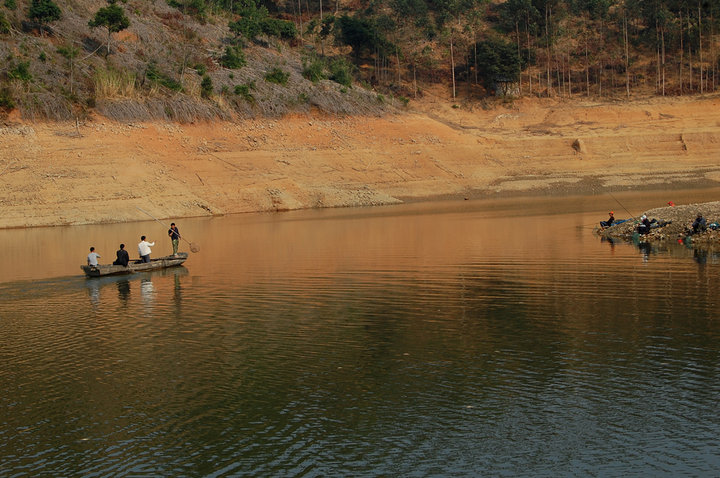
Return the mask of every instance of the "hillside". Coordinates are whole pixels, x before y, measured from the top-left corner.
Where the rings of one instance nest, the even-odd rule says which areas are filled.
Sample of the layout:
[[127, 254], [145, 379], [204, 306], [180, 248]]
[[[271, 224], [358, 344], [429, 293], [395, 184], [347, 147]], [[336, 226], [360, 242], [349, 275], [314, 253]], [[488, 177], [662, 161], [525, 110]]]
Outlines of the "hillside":
[[4, 0], [0, 7], [0, 53], [5, 61], [0, 68], [0, 116], [16, 110], [24, 120], [82, 121], [95, 116], [120, 121], [170, 121], [183, 124], [201, 120], [234, 120], [252, 118], [277, 118], [287, 114], [316, 112], [339, 115], [379, 115], [407, 105], [439, 87], [452, 102], [484, 102], [498, 91], [515, 97], [612, 98], [634, 99], [661, 96], [714, 93], [718, 83], [720, 13], [717, 2], [700, 3], [697, 9], [682, 4], [667, 6], [610, 0], [606, 2], [520, 0], [436, 2], [430, 0], [338, 1], [330, 5], [259, 0], [56, 0]]
[[[227, 27], [233, 16], [220, 14], [203, 18], [181, 12], [164, 1], [130, 1], [118, 4], [129, 20], [129, 27], [111, 35], [108, 49], [108, 29], [104, 27], [92, 28], [87, 23], [107, 2], [82, 0], [75, 2], [59, 2], [62, 18], [42, 25], [28, 19], [30, 2], [19, 1], [15, 9], [0, 8], [10, 27], [0, 38], [0, 55], [6, 60], [0, 70], [0, 116], [16, 110], [24, 120], [83, 120], [95, 116], [121, 121], [159, 120], [186, 123], [201, 120], [264, 117], [279, 117], [285, 114], [316, 110], [332, 114], [383, 114], [394, 100], [362, 87], [321, 78], [313, 82], [303, 76], [303, 62], [309, 58], [297, 44], [267, 37], [251, 42], [241, 42]], [[228, 47], [237, 55], [230, 67], [223, 66]]]

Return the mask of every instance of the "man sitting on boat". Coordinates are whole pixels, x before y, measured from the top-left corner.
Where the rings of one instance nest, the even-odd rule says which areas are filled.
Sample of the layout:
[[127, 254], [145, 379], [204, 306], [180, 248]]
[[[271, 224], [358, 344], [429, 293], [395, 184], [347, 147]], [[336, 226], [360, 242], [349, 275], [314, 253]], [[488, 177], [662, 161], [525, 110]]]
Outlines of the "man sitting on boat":
[[146, 236], [141, 236], [141, 241], [138, 245], [138, 252], [141, 258], [142, 262], [149, 263], [150, 261], [150, 255], [151, 251], [150, 247], [155, 245], [153, 241], [152, 243], [146, 241]]
[[98, 262], [97, 259], [101, 257], [100, 255], [94, 252], [95, 248], [94, 247], [90, 247], [90, 253], [89, 253], [87, 258], [87, 262], [89, 266], [98, 266]]
[[113, 265], [119, 265], [127, 267], [129, 260], [129, 256], [128, 252], [124, 249], [125, 245], [120, 243], [120, 248], [116, 253], [117, 259], [113, 263]]

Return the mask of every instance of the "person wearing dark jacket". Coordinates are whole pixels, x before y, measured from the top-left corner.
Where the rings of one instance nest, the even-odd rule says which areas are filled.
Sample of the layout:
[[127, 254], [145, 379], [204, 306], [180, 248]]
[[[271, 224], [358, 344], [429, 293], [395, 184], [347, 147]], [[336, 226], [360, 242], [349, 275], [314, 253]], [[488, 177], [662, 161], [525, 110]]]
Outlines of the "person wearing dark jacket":
[[692, 224], [692, 233], [695, 234], [700, 232], [704, 232], [706, 229], [706, 219], [700, 214], [698, 214], [695, 220]]
[[117, 258], [113, 263], [113, 265], [121, 265], [127, 267], [127, 266], [129, 262], [129, 256], [128, 252], [124, 249], [125, 245], [124, 244], [120, 244], [120, 248], [116, 253]]
[[171, 240], [173, 251], [173, 255], [177, 255], [179, 244], [179, 240], [181, 237], [178, 229], [175, 224], [176, 223], [171, 223], [170, 228], [168, 231], [168, 235]]
[[643, 214], [641, 218], [641, 222], [642, 223], [637, 226], [637, 232], [641, 234], [648, 234], [650, 231], [652, 222], [647, 218], [647, 216]]
[[600, 226], [603, 228], [611, 227], [615, 221], [614, 215], [614, 211], [610, 211], [609, 214], [609, 218], [605, 221], [600, 221]]

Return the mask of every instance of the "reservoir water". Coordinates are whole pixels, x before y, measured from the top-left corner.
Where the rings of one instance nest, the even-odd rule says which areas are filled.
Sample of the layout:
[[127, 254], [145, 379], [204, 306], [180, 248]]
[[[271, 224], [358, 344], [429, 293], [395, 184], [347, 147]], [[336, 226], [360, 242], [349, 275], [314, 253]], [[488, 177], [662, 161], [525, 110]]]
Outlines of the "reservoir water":
[[183, 236], [200, 246], [183, 267], [128, 277], [85, 279], [79, 270], [91, 245], [110, 263], [120, 241], [127, 244], [133, 258], [141, 233], [156, 241], [154, 257], [171, 252], [165, 227], [155, 222], [0, 231], [2, 265], [0, 283], [0, 476], [720, 476], [720, 258], [681, 247], [657, 251], [601, 241], [591, 229], [612, 207], [618, 217], [666, 204], [715, 200], [714, 191], [616, 195], [623, 207], [607, 197], [544, 198], [449, 202], [352, 210], [331, 210], [176, 220]]

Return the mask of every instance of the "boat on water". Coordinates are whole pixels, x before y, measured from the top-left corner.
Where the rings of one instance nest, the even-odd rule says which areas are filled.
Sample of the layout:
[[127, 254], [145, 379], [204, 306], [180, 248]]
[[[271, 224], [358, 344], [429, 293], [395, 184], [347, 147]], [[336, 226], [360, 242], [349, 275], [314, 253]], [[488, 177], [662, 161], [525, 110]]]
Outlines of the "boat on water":
[[176, 253], [178, 254], [153, 259], [149, 262], [145, 263], [139, 260], [131, 261], [128, 266], [116, 265], [111, 264], [94, 266], [86, 265], [82, 265], [81, 268], [87, 277], [98, 277], [112, 275], [129, 274], [157, 270], [182, 265], [188, 258], [188, 253]]

